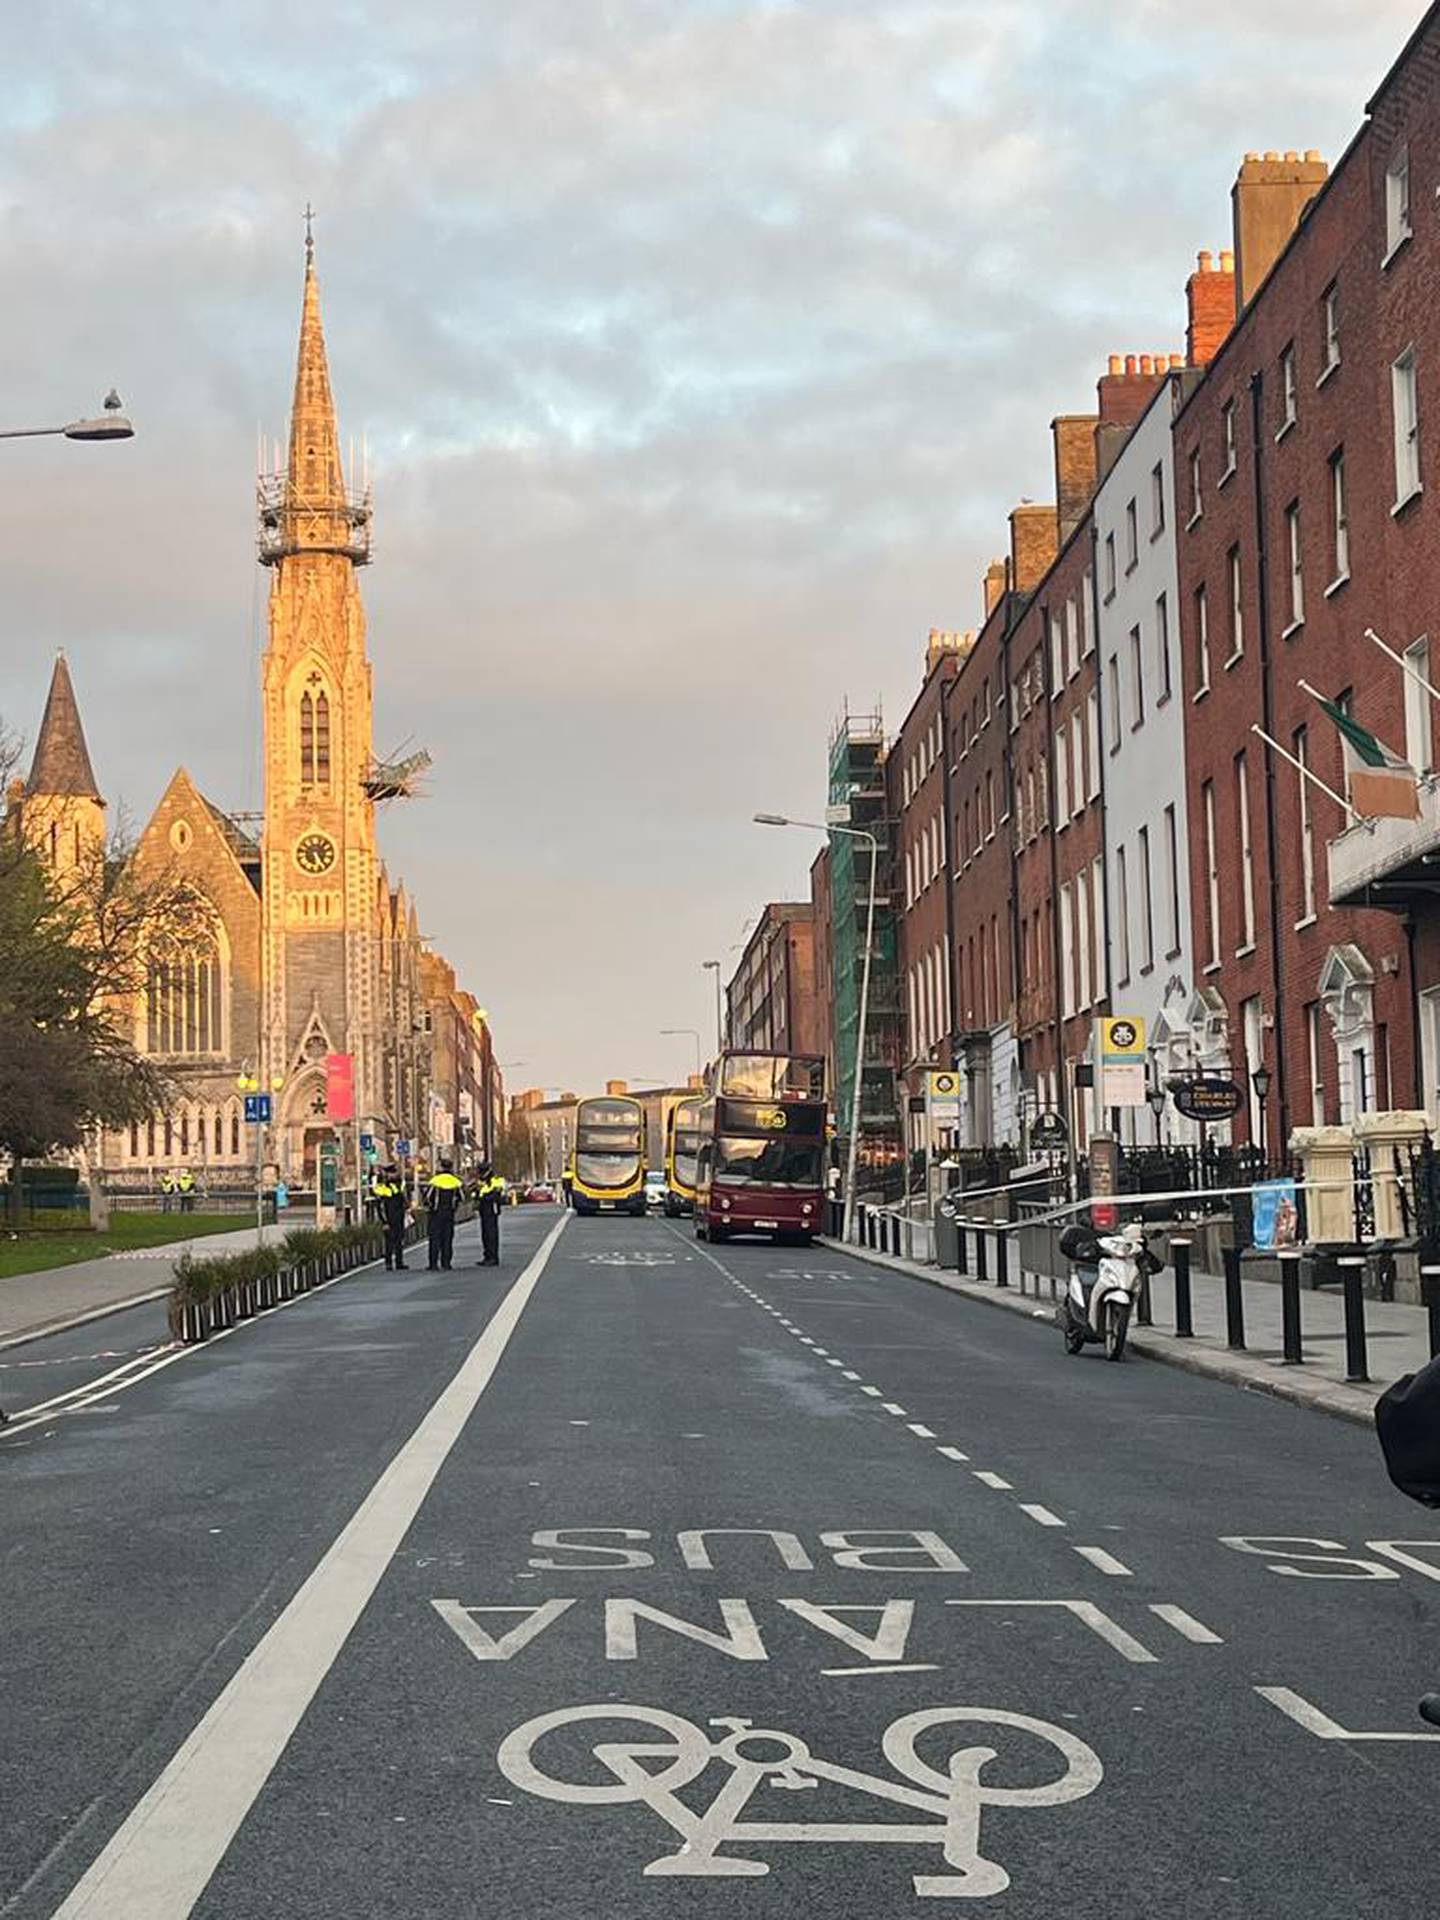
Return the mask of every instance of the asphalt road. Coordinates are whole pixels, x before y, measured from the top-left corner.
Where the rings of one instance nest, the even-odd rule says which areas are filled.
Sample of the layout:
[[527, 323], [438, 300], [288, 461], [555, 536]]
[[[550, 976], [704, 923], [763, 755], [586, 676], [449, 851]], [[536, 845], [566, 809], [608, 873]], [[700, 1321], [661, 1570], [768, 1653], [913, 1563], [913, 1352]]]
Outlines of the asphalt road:
[[[83, 1380], [156, 1335], [146, 1310], [101, 1323], [106, 1338], [31, 1345], [73, 1400], [16, 1421], [0, 1441], [0, 1915], [82, 1920], [543, 1917], [901, 1915], [927, 1900], [968, 1899], [1028, 1920], [1101, 1915], [1370, 1917], [1434, 1904], [1440, 1749], [1413, 1712], [1417, 1694], [1440, 1681], [1440, 1526], [1388, 1488], [1372, 1438], [1354, 1426], [1151, 1363], [1065, 1357], [1057, 1333], [827, 1251], [698, 1246], [681, 1224], [569, 1219], [539, 1208], [508, 1216], [502, 1270], [357, 1274], [199, 1350], [162, 1351], [90, 1395]], [[0, 1374], [9, 1407], [50, 1397]]]

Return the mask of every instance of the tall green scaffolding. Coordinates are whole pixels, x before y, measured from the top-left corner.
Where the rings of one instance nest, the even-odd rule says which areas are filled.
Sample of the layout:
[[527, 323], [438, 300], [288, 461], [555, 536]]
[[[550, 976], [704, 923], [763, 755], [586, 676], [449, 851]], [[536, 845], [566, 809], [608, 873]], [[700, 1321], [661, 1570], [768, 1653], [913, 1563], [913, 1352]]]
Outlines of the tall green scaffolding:
[[[886, 810], [885, 743], [881, 716], [844, 713], [829, 742], [829, 817], [874, 834], [878, 843], [875, 915], [861, 1093], [857, 1188], [895, 1197], [904, 1186], [902, 1132], [896, 1092], [901, 1043], [896, 921], [891, 898], [892, 826]], [[870, 851], [867, 842], [838, 833], [831, 837], [831, 886], [834, 1048], [836, 1065], [835, 1116], [840, 1137], [848, 1144], [854, 1091], [854, 1075], [870, 875]]]

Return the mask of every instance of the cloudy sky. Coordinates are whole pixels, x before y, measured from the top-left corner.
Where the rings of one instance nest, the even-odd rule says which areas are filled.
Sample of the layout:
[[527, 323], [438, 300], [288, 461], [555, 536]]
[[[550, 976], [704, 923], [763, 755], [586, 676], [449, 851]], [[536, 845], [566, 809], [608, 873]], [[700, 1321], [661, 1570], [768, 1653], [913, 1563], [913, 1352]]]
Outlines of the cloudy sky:
[[929, 628], [975, 625], [983, 563], [1002, 548], [1007, 508], [1049, 492], [1048, 420], [1088, 406], [1106, 354], [1183, 345], [1183, 284], [1198, 248], [1228, 245], [1229, 187], [1244, 149], [1316, 146], [1335, 157], [1423, 8], [1408, 0], [828, 0], [188, 0], [2, 0], [10, 24], [0, 122], [3, 425], [42, 424], [90, 409], [117, 382], [140, 430], [125, 447], [20, 441], [3, 451], [0, 719], [33, 736], [55, 647], [69, 650], [102, 786], [143, 820], [179, 760], [221, 805], [258, 806], [257, 680], [266, 580], [252, 558], [256, 429], [284, 432], [298, 315], [304, 202], [312, 201], [341, 431], [368, 434], [377, 500], [375, 564], [366, 577], [381, 748], [424, 742], [436, 757], [428, 798], [385, 818], [386, 857], [418, 893], [423, 927], [492, 1010], [511, 1086], [683, 1073], [691, 1046], [658, 1030], [712, 1022], [706, 957], [735, 961], [744, 923], [766, 898], [803, 896], [812, 841], [748, 824], [757, 807], [812, 814], [823, 805], [826, 738], [842, 703], [904, 717]]

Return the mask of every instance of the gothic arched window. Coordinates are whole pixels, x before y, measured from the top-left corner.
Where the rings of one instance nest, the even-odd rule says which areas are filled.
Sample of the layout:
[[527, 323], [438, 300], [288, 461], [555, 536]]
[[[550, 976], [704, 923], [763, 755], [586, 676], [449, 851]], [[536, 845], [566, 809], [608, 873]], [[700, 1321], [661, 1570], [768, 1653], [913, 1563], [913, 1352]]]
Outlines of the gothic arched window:
[[224, 1016], [226, 969], [222, 930], [213, 909], [198, 895], [190, 892], [177, 899], [164, 932], [152, 939], [146, 998], [146, 1052], [169, 1055], [217, 1054], [224, 1051]]
[[315, 777], [320, 784], [325, 785], [330, 781], [330, 714], [327, 694], [321, 690], [315, 697]]
[[300, 705], [300, 777], [302, 785], [313, 785], [315, 781], [315, 703], [309, 691], [302, 694]]

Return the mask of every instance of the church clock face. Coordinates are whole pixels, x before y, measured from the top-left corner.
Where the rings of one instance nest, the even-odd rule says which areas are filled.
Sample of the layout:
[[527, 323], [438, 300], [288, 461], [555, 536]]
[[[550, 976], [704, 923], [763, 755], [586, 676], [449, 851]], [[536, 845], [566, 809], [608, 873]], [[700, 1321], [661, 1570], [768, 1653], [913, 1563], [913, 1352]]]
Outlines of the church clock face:
[[306, 834], [297, 844], [295, 850], [295, 860], [300, 869], [308, 875], [316, 876], [323, 875], [333, 866], [336, 858], [336, 845], [325, 833], [313, 831]]

